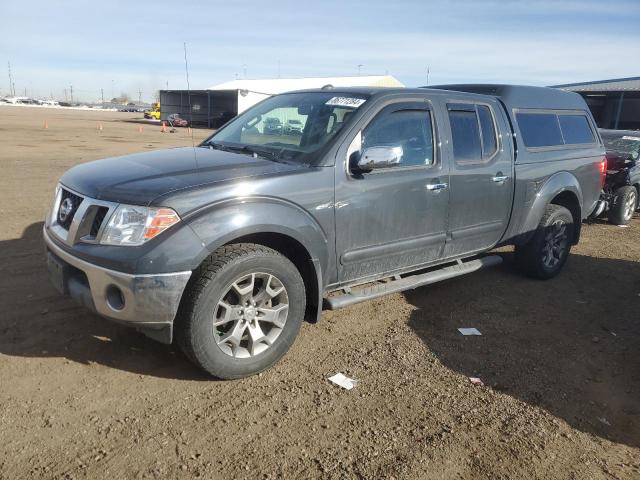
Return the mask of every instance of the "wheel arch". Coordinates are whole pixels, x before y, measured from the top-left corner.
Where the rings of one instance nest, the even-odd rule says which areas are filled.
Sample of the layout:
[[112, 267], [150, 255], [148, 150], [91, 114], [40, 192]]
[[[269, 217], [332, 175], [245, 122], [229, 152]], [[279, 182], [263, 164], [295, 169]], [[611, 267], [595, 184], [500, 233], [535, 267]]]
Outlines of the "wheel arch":
[[581, 219], [581, 207], [577, 196], [573, 191], [565, 190], [554, 197], [549, 203], [565, 207], [570, 211], [573, 218], [574, 226], [574, 237], [571, 242], [575, 245], [579, 242], [581, 231], [582, 222]]
[[573, 245], [579, 241], [583, 214], [583, 196], [580, 184], [576, 177], [572, 174], [563, 170], [551, 176], [535, 191], [529, 206], [524, 206], [528, 211], [526, 214], [515, 244], [523, 244], [528, 242], [533, 236], [545, 212], [546, 208], [549, 204], [553, 204], [560, 205], [566, 208], [571, 212], [574, 222], [574, 234]]
[[299, 270], [304, 282], [307, 296], [307, 318], [315, 320], [319, 319], [322, 307], [322, 296], [329, 266], [329, 242], [321, 226], [307, 211], [296, 205], [274, 199], [251, 198], [227, 203], [200, 213], [189, 221], [190, 226], [202, 241], [206, 251], [203, 259], [215, 254], [216, 250], [225, 245], [237, 243], [253, 243], [266, 246], [277, 251], [290, 260]]

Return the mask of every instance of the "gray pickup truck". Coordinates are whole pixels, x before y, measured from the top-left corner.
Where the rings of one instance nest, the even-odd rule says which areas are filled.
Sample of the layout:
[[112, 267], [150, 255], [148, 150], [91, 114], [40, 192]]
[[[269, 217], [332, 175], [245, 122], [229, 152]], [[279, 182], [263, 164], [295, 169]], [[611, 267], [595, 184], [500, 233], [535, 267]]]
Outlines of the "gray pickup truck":
[[[190, 359], [210, 374], [222, 378], [237, 378], [257, 373], [278, 361], [293, 343], [304, 318], [318, 319], [323, 308], [334, 309], [468, 273], [498, 263], [502, 257], [483, 254], [500, 245], [515, 245], [516, 264], [530, 276], [547, 279], [561, 271], [571, 247], [579, 241], [581, 224], [597, 207], [605, 171], [603, 144], [585, 102], [576, 94], [545, 88], [496, 85], [454, 85], [425, 89], [328, 88], [276, 95], [245, 111], [198, 146], [137, 154], [77, 165], [62, 176], [43, 229], [50, 277], [57, 288], [103, 316], [131, 326], [164, 343], [176, 341]], [[301, 124], [301, 132], [277, 131], [267, 127], [274, 117], [284, 124]]]

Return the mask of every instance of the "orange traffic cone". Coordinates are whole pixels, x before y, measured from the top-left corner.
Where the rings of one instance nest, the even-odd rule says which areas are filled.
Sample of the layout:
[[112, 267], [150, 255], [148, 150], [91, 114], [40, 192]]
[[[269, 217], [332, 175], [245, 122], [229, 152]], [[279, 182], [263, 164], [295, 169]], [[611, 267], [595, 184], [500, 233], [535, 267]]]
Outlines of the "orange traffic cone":
[[97, 126], [97, 131], [102, 132], [103, 128], [102, 123], [98, 123]]
[[139, 126], [138, 131], [139, 133], [143, 133], [143, 127], [141, 126]]
[[191, 127], [188, 127], [188, 135], [191, 135]]
[[44, 121], [44, 129], [48, 129], [48, 123], [46, 119]]
[[161, 132], [164, 133], [166, 132], [166, 125], [165, 121], [162, 121], [162, 123]]

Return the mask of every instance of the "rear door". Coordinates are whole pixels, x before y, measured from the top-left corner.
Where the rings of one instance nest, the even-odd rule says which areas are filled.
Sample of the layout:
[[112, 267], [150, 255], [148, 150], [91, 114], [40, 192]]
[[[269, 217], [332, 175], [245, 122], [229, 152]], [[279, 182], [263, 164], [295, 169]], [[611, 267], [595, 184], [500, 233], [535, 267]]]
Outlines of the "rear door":
[[514, 186], [513, 150], [510, 137], [503, 138], [500, 132], [511, 132], [499, 103], [489, 100], [485, 102], [461, 102], [451, 101], [447, 104], [448, 128], [451, 134], [448, 152], [451, 158], [449, 219], [445, 249], [445, 257], [469, 254], [493, 247], [500, 239], [507, 228], [511, 212]]

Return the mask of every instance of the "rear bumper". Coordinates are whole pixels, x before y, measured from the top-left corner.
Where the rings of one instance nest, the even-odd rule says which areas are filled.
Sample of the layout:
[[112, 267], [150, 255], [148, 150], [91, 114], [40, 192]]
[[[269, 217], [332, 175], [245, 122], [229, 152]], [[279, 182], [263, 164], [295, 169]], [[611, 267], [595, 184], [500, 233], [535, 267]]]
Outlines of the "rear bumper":
[[44, 227], [43, 234], [47, 250], [47, 264], [52, 283], [62, 294], [71, 296], [76, 301], [105, 317], [138, 329], [147, 335], [164, 343], [170, 343], [172, 339], [173, 322], [176, 315], [183, 292], [191, 275], [191, 271], [156, 274], [134, 275], [107, 269], [76, 258], [55, 244]]

